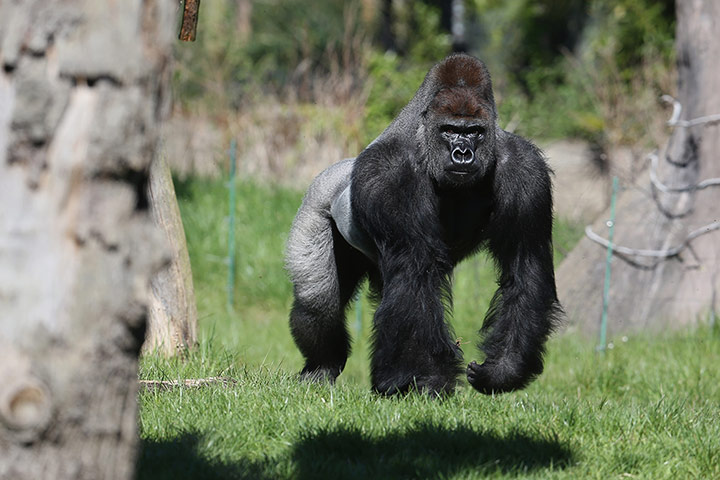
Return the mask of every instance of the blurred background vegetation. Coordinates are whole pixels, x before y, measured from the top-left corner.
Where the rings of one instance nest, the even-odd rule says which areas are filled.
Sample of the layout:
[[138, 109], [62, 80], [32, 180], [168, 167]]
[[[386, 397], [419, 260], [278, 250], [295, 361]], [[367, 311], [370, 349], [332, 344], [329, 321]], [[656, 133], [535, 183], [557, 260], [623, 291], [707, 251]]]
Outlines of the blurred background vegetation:
[[[197, 42], [178, 45], [174, 79], [175, 117], [212, 132], [226, 146], [230, 137], [238, 138], [240, 173], [245, 176], [288, 183], [306, 182], [323, 167], [343, 157], [355, 155], [383, 129], [412, 96], [430, 66], [452, 51], [449, 17], [452, 1], [368, 0], [215, 0], [202, 4]], [[660, 94], [674, 92], [674, 2], [670, 0], [465, 0], [464, 5], [465, 46], [468, 52], [484, 60], [492, 71], [502, 126], [537, 140], [584, 138], [600, 149], [622, 145], [656, 145], [665, 133]], [[223, 160], [210, 153], [217, 169]]]

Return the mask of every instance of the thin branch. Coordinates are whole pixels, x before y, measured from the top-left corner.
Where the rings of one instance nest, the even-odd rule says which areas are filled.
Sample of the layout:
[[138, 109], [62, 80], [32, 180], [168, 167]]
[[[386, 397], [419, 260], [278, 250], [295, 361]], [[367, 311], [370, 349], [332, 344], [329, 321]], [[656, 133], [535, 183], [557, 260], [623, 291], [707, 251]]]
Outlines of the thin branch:
[[591, 240], [607, 248], [611, 247], [614, 252], [629, 256], [638, 256], [660, 258], [668, 258], [677, 256], [688, 247], [690, 242], [696, 238], [712, 231], [720, 229], [720, 221], [715, 221], [693, 231], [678, 245], [669, 249], [663, 250], [634, 249], [610, 243], [609, 241], [593, 232], [590, 226], [585, 227], [585, 234]]
[[679, 120], [682, 110], [682, 104], [670, 95], [664, 95], [660, 98], [665, 102], [673, 104], [673, 111], [671, 117], [668, 121], [669, 126], [686, 128], [699, 125], [710, 123], [720, 122], [720, 114], [716, 114], [699, 117], [689, 120]]
[[[720, 221], [715, 221], [689, 233], [683, 241], [677, 246], [664, 250], [634, 249], [614, 244], [593, 232], [590, 225], [585, 228], [585, 234], [591, 240], [607, 248], [611, 248], [616, 255], [634, 266], [645, 269], [653, 269], [664, 259], [676, 257], [687, 248], [696, 259], [698, 259], [690, 243], [696, 238], [707, 233], [720, 229]], [[651, 163], [649, 173], [652, 190], [652, 197], [660, 211], [669, 218], [679, 218], [690, 213], [691, 209], [681, 214], [672, 214], [666, 211], [657, 197], [657, 191], [670, 194], [689, 193], [715, 186], [720, 186], [720, 178], [712, 178], [704, 180], [696, 184], [682, 187], [670, 187], [661, 182], [657, 174], [658, 156], [656, 152], [652, 152], [647, 156]], [[711, 123], [720, 122], [720, 114], [709, 115], [688, 120], [679, 120], [682, 110], [682, 104], [670, 95], [664, 95], [660, 98], [665, 102], [672, 103], [673, 111], [668, 124], [673, 127], [689, 127]], [[649, 257], [659, 259], [650, 265], [637, 262], [634, 257]]]
[[660, 191], [664, 193], [683, 193], [692, 192], [715, 186], [720, 186], [720, 178], [713, 178], [707, 179], [696, 184], [683, 187], [670, 187], [662, 183], [657, 176], [658, 156], [654, 151], [647, 156], [651, 163], [649, 175], [652, 185]]

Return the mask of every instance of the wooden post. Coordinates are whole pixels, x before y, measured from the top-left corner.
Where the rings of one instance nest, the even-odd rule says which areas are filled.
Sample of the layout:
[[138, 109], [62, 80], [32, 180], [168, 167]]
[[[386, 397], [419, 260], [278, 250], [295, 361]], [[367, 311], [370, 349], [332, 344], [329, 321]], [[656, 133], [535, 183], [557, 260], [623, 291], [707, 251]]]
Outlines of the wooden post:
[[151, 284], [150, 301], [150, 311], [144, 351], [156, 350], [168, 356], [184, 352], [197, 343], [197, 310], [195, 300], [191, 268], [183, 226], [169, 167], [164, 158], [158, 157], [153, 163], [150, 170], [149, 197], [152, 217], [163, 232], [170, 249], [171, 259], [170, 263], [153, 277]]
[[[197, 343], [197, 316], [192, 275], [185, 235], [169, 166], [163, 157], [158, 156], [150, 167], [150, 179], [148, 191], [152, 217], [163, 232], [170, 249], [171, 259], [168, 265], [155, 275], [152, 280], [147, 335], [142, 351], [157, 351], [167, 356], [184, 352]], [[200, 0], [184, 0], [183, 18], [179, 38], [184, 41], [194, 41], [198, 18]]]

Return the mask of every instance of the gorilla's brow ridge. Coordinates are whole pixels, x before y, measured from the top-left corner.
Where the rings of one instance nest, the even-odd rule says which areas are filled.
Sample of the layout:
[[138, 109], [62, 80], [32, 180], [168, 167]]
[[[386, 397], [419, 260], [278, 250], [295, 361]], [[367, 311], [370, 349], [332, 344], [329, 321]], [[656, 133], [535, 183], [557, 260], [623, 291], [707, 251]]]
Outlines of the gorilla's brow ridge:
[[492, 109], [483, 100], [475, 89], [464, 87], [456, 87], [441, 90], [435, 97], [432, 103], [432, 110], [438, 114], [452, 116], [479, 118], [487, 118], [491, 115]]

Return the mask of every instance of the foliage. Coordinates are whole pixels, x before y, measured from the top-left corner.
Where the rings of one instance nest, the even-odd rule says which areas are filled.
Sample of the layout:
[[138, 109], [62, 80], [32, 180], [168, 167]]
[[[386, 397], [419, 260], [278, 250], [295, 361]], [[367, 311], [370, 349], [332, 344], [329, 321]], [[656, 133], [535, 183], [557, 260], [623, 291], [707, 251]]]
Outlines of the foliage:
[[588, 27], [587, 39], [583, 54], [591, 56], [605, 56], [612, 55], [616, 69], [621, 72], [623, 80], [629, 81], [637, 67], [648, 58], [656, 58], [666, 63], [673, 58], [674, 32], [674, 2], [670, 1], [632, 0], [595, 0], [591, 5], [590, 18], [595, 19]]
[[426, 65], [420, 67], [406, 63], [395, 53], [391, 52], [385, 53], [373, 53], [368, 63], [369, 71], [370, 88], [365, 109], [365, 145], [369, 144], [375, 137], [383, 131], [412, 97], [421, 83], [427, 71]]
[[368, 70], [368, 80], [370, 87], [365, 107], [365, 145], [369, 144], [389, 124], [412, 97], [420, 85], [430, 67], [451, 52], [450, 35], [442, 30], [440, 24], [440, 14], [437, 9], [419, 2], [408, 2], [400, 13], [409, 18], [406, 23], [414, 25], [413, 30], [405, 29], [398, 40], [400, 50], [406, 51], [405, 56], [392, 51], [382, 52], [374, 50], [369, 53]]
[[487, 60], [495, 76], [500, 98], [500, 112], [506, 122], [517, 126], [519, 133], [542, 138], [579, 137], [598, 143], [649, 143], [655, 130], [661, 128], [664, 117], [658, 99], [662, 93], [670, 93], [674, 88], [673, 67], [674, 11], [671, 1], [595, 0], [588, 2], [580, 0], [513, 0], [506, 2], [491, 0], [475, 0], [476, 21], [483, 36], [477, 43], [475, 53]]
[[240, 2], [229, 0], [216, 0], [203, 5], [197, 40], [194, 44], [178, 45], [176, 55], [179, 61], [174, 80], [174, 90], [179, 101], [186, 107], [199, 101], [213, 109], [238, 108], [258, 94], [267, 95], [282, 93], [312, 101], [314, 80], [318, 78], [341, 74], [351, 78], [362, 68], [367, 27], [361, 18], [359, 1], [341, 2], [330, 0], [316, 0], [310, 9], [303, 0], [253, 0], [248, 30], [244, 36], [239, 33], [237, 24], [242, 13], [237, 10]]
[[[246, 33], [238, 30], [239, 1], [219, 0], [203, 5], [197, 43], [178, 45], [174, 87], [178, 102], [185, 110], [200, 110], [221, 118], [233, 110], [247, 111], [280, 98], [287, 103], [312, 103], [321, 108], [348, 108], [350, 117], [366, 120], [351, 123], [358, 134], [342, 145], [331, 145], [353, 155], [366, 144], [385, 128], [416, 90], [429, 66], [450, 52], [450, 34], [440, 26], [440, 11], [429, 2], [394, 2], [395, 52], [385, 52], [376, 38], [382, 19], [378, 2], [322, 0], [309, 4], [300, 0], [253, 0]], [[473, 0], [467, 2], [467, 41], [472, 52], [487, 62], [493, 75], [502, 123], [531, 138], [581, 137], [600, 144], [653, 143], [663, 130], [664, 113], [657, 99], [661, 93], [672, 93], [674, 88], [673, 67], [674, 14], [672, 1], [632, 0], [508, 0]], [[327, 138], [346, 138], [343, 131]]]
[[591, 4], [590, 18], [594, 19], [585, 30], [584, 41], [576, 56], [569, 60], [567, 77], [586, 86], [587, 96], [592, 99], [598, 127], [596, 136], [602, 135], [602, 140], [612, 143], [638, 144], [653, 148], [657, 146], [657, 131], [663, 131], [666, 118], [659, 101], [660, 95], [674, 92], [675, 86], [674, 69], [674, 21], [673, 2], [664, 2], [621, 0], [597, 0]]

